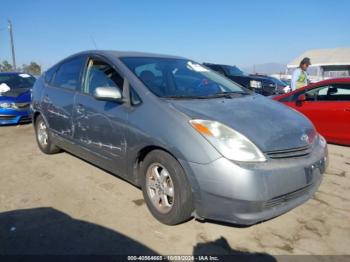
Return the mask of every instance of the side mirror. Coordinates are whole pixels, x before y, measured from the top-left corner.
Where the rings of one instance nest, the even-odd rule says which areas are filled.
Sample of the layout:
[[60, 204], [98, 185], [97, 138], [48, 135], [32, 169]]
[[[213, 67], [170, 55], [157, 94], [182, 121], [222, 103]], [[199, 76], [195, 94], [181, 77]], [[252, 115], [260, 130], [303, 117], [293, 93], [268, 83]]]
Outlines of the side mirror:
[[121, 92], [120, 91], [118, 88], [110, 87], [97, 87], [94, 92], [94, 95], [95, 99], [103, 101], [121, 102], [123, 101]]
[[304, 94], [302, 94], [297, 97], [297, 101], [302, 102], [306, 101], [306, 95]]
[[299, 106], [301, 106], [304, 101], [306, 101], [306, 95], [305, 94], [301, 94], [297, 97], [296, 104]]

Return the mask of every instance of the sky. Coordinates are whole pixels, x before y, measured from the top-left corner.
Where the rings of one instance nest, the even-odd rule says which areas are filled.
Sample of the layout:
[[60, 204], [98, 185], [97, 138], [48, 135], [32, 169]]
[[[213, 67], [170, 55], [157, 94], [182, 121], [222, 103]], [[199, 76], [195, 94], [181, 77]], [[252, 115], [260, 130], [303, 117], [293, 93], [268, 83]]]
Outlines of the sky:
[[80, 51], [92, 49], [102, 49], [150, 52], [183, 56], [201, 62], [210, 62], [246, 66], [273, 62], [285, 64], [306, 50], [320, 48], [350, 47], [350, 0], [344, 0], [263, 0], [216, 0], [106, 0], [0, 0], [0, 60], [11, 60], [11, 52], [7, 27], [7, 19], [12, 19], [17, 65], [28, 64], [31, 60], [39, 63], [45, 69], [67, 56]]

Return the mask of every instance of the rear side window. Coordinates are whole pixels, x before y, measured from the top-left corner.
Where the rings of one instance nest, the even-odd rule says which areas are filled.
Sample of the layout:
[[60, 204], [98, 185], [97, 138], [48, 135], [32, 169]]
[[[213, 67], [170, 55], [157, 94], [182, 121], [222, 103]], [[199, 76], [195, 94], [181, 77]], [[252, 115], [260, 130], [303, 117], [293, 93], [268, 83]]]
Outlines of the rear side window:
[[57, 69], [57, 66], [53, 66], [55, 67], [52, 67], [48, 70], [45, 72], [45, 81], [46, 83], [50, 83], [53, 78], [54, 75]]
[[83, 66], [84, 66], [85, 60], [83, 57], [78, 57], [62, 63], [56, 73], [53, 81], [52, 85], [62, 88], [72, 90], [77, 90], [80, 86], [80, 78]]

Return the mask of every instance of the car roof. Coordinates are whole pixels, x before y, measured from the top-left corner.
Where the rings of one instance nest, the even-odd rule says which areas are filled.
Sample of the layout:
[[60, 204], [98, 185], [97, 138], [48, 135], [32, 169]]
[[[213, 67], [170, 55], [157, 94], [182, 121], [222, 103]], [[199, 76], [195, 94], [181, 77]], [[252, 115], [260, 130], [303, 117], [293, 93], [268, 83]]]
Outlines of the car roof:
[[83, 51], [78, 53], [72, 56], [84, 54], [91, 55], [95, 54], [97, 55], [101, 55], [105, 56], [110, 57], [110, 56], [118, 58], [127, 57], [144, 57], [163, 58], [167, 58], [184, 59], [184, 57], [177, 56], [171, 55], [160, 54], [144, 52], [125, 51], [105, 50], [86, 50], [88, 51]]
[[307, 89], [323, 85], [331, 84], [342, 83], [350, 83], [350, 77], [346, 77], [342, 78], [335, 78], [324, 80], [310, 84], [308, 85], [293, 91], [292, 93], [298, 91]]

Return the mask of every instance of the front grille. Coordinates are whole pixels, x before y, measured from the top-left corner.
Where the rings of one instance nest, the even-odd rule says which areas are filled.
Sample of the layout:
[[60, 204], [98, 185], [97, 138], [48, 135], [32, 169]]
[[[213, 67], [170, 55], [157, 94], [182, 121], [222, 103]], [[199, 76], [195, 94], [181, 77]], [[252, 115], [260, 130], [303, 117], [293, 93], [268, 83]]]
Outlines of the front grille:
[[29, 116], [24, 116], [26, 117], [22, 117], [20, 120], [21, 123], [27, 123], [32, 121], [32, 118]]
[[277, 159], [290, 158], [301, 157], [306, 156], [310, 154], [312, 149], [311, 146], [303, 146], [305, 147], [301, 147], [290, 149], [284, 150], [270, 151], [265, 153], [272, 159]]
[[276, 197], [269, 200], [264, 203], [264, 207], [267, 208], [269, 208], [274, 207], [287, 202], [289, 201], [297, 198], [308, 193], [311, 190], [312, 184], [310, 184], [307, 186], [292, 192]]
[[12, 120], [16, 118], [16, 116], [10, 115], [0, 115], [0, 120]]

